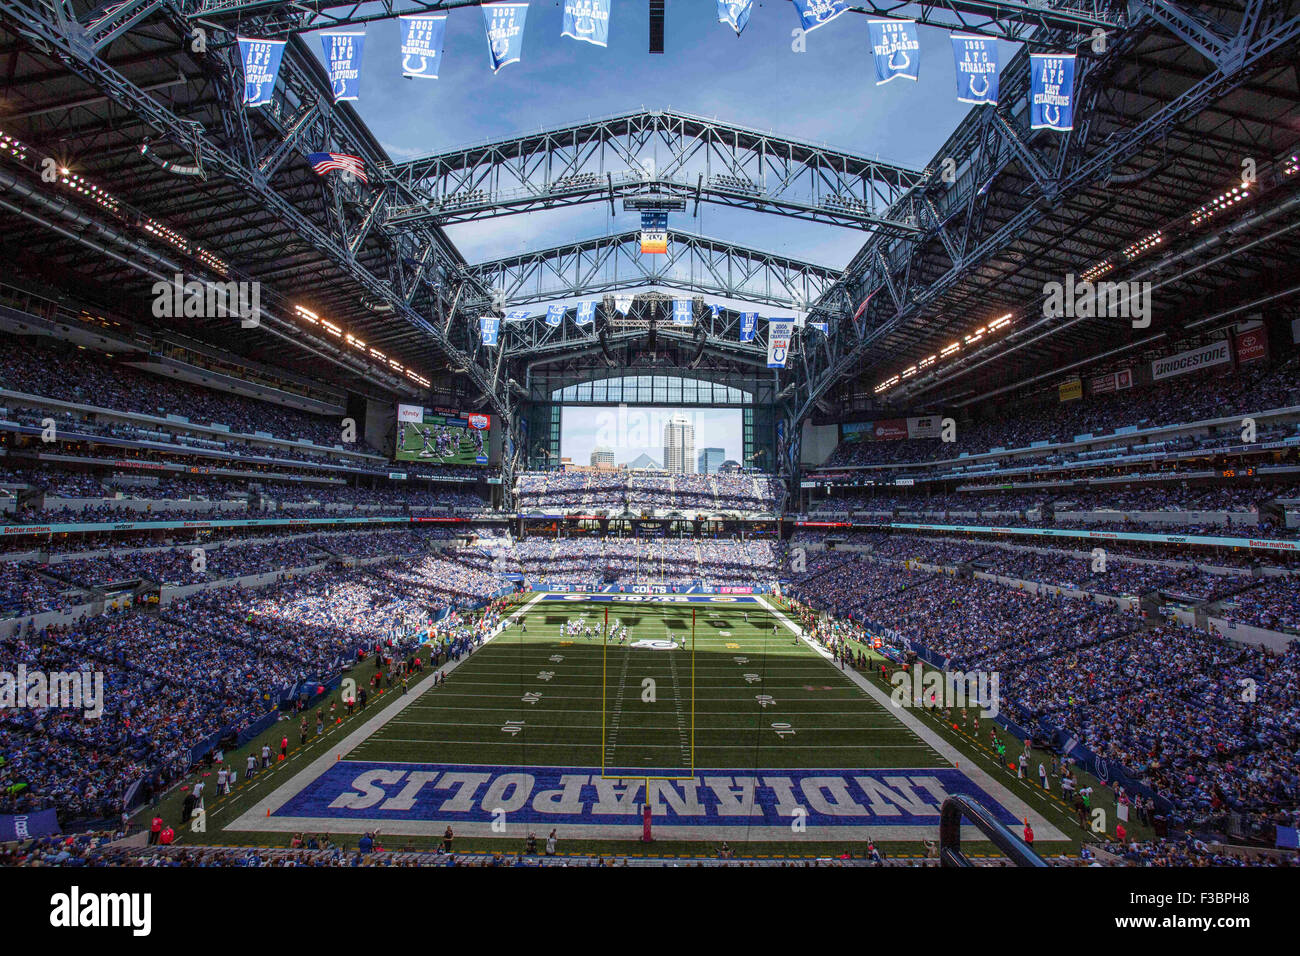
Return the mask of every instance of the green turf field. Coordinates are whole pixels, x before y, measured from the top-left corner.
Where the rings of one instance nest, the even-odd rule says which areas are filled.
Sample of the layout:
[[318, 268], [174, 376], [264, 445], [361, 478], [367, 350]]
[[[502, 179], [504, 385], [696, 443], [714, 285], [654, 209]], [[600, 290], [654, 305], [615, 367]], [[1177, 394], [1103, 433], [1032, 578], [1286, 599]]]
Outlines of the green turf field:
[[[694, 640], [691, 636], [691, 609], [661, 605], [622, 606], [558, 603], [536, 607], [527, 614], [527, 632], [514, 626], [469, 659], [448, 685], [421, 699], [350, 753], [348, 759], [531, 766], [600, 767], [610, 776], [684, 776], [699, 768], [779, 768], [941, 766], [938, 755], [783, 626], [772, 635], [772, 614], [751, 606], [748, 624], [741, 610], [719, 612], [698, 608]], [[602, 625], [607, 607], [610, 621], [628, 628], [628, 642], [607, 644], [599, 637], [564, 636], [561, 629], [570, 620]], [[670, 633], [683, 649], [669, 650], [633, 646], [639, 642], [666, 641]], [[516, 733], [501, 731], [514, 720]]]
[[[528, 596], [504, 631], [449, 670], [445, 683], [433, 687], [428, 672], [414, 682], [409, 695], [390, 693], [291, 752], [287, 761], [210, 804], [210, 826], [202, 833], [184, 832], [182, 843], [284, 845], [295, 832], [328, 832], [348, 846], [364, 831], [381, 831], [410, 848], [434, 845], [446, 824], [455, 826], [459, 849], [514, 849], [524, 833], [552, 823], [533, 812], [539, 801], [583, 794], [560, 821], [567, 852], [640, 853], [640, 817], [630, 815], [648, 799], [656, 821], [654, 852], [685, 856], [706, 853], [723, 838], [752, 855], [824, 855], [872, 841], [898, 855], [918, 855], [937, 832], [937, 807], [956, 780], [968, 782], [1009, 816], [1034, 815], [1044, 850], [1069, 853], [1091, 836], [1080, 829], [1058, 798], [1002, 767], [968, 726], [953, 727], [935, 715], [891, 707], [888, 684], [841, 668], [791, 630], [791, 619], [770, 606], [718, 598], [719, 604], [682, 604], [631, 597], [602, 603], [574, 595]], [[747, 779], [784, 793], [783, 804], [761, 818], [687, 827], [676, 813], [690, 813], [692, 796], [729, 801]], [[627, 640], [605, 642], [595, 630], [608, 612], [610, 624], [627, 628]], [[485, 814], [500, 802], [510, 826], [500, 831], [488, 825]], [[525, 781], [531, 801], [510, 803], [511, 781]], [[789, 825], [806, 804], [815, 812], [804, 830]], [[574, 622], [585, 623], [592, 633], [571, 633]], [[448, 808], [478, 812], [476, 817], [448, 813]], [[284, 724], [267, 732], [277, 743]], [[1112, 806], [1103, 790], [1096, 805]], [[867, 789], [843, 790], [853, 780]]]

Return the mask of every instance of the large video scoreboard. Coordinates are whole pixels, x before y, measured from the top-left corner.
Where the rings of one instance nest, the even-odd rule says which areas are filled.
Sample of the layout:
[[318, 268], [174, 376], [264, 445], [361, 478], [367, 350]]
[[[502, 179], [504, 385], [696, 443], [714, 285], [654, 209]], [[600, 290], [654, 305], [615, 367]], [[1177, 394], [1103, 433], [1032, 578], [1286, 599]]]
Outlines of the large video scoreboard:
[[490, 415], [474, 412], [464, 412], [437, 407], [430, 409], [419, 406], [400, 404], [398, 408], [397, 419], [398, 428], [395, 457], [398, 461], [421, 462], [454, 465], [488, 465], [491, 445], [490, 436], [492, 421]]

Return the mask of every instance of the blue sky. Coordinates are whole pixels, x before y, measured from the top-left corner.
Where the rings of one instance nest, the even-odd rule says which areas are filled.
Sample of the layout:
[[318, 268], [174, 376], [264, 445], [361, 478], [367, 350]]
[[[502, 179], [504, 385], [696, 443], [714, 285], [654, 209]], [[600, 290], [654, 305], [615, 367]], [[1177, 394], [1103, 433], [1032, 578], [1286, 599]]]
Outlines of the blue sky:
[[[532, 0], [528, 15], [521, 62], [492, 75], [481, 12], [476, 6], [450, 11], [439, 80], [403, 79], [400, 74], [398, 23], [391, 21], [368, 24], [358, 110], [396, 161], [535, 130], [641, 109], [675, 109], [918, 168], [926, 164], [970, 107], [956, 101], [954, 68], [947, 30], [920, 26], [920, 82], [898, 80], [877, 88], [869, 47], [867, 17], [850, 12], [806, 36], [806, 53], [793, 53], [791, 33], [800, 23], [789, 0], [757, 1], [742, 37], [717, 21], [715, 0], [668, 3], [665, 55], [649, 55], [646, 0], [613, 0], [608, 49], [561, 37], [562, 5], [554, 0]], [[722, 209], [702, 204], [700, 217], [674, 214], [671, 227], [843, 268], [865, 239], [864, 233], [742, 210]], [[449, 226], [448, 233], [471, 262], [636, 227], [635, 215], [597, 205]], [[1002, 44], [1002, 63], [1008, 62], [1015, 46]]]

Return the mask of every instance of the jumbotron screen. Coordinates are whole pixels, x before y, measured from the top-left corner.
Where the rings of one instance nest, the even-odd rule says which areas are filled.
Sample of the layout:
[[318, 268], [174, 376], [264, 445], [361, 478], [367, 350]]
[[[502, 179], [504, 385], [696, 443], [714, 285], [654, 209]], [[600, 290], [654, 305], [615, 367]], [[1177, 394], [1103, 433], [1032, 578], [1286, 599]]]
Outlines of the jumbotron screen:
[[411, 405], [399, 405], [397, 418], [398, 430], [395, 459], [399, 461], [422, 462], [455, 465], [484, 465], [489, 463], [491, 415], [440, 408], [427, 409]]

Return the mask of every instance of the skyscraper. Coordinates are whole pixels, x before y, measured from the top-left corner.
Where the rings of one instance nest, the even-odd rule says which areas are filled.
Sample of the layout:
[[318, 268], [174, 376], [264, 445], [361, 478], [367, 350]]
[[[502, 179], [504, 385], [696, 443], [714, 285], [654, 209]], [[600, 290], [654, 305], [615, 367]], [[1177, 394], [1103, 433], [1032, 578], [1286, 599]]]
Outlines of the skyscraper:
[[695, 457], [693, 424], [687, 416], [679, 413], [674, 415], [665, 423], [663, 440], [664, 448], [664, 469], [671, 473], [689, 474], [694, 473], [696, 461]]
[[605, 446], [597, 446], [592, 451], [590, 457], [590, 465], [594, 467], [607, 468], [613, 468], [615, 465], [615, 458], [613, 450]]
[[698, 458], [698, 474], [715, 474], [725, 459], [725, 450], [721, 448], [705, 448], [700, 450]]

